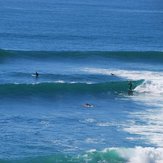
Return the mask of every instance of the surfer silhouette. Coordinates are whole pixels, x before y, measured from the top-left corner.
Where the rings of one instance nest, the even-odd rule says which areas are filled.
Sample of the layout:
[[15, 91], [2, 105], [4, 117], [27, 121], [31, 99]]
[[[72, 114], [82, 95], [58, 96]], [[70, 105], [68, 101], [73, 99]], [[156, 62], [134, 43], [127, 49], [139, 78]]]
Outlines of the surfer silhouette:
[[35, 73], [36, 79], [39, 75], [38, 72]]
[[129, 86], [129, 90], [132, 90], [132, 84], [131, 80], [128, 84]]
[[133, 87], [133, 85], [131, 81], [129, 81], [128, 86], [129, 84], [128, 95], [133, 95], [132, 85]]

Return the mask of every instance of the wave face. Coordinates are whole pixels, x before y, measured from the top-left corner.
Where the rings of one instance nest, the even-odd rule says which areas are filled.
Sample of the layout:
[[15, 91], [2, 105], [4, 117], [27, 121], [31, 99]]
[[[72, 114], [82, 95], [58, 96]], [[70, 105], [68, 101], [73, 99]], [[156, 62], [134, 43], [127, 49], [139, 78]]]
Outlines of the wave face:
[[[1, 84], [0, 87], [0, 93], [7, 96], [20, 96], [25, 95], [23, 96], [34, 95], [55, 95], [58, 93], [69, 93], [67, 94], [76, 93], [81, 94], [85, 93], [96, 94], [111, 92], [118, 93], [127, 93], [128, 91], [128, 81], [122, 81], [118, 82], [114, 82], [98, 83], [94, 84], [80, 83], [48, 83], [28, 84]], [[139, 80], [137, 81], [133, 81], [133, 89], [135, 88], [143, 82], [143, 80]]]
[[149, 62], [163, 62], [163, 52], [151, 51], [22, 51], [4, 50], [0, 50], [0, 59], [11, 58], [20, 58], [29, 59], [42, 60], [61, 59], [87, 59], [91, 58], [90, 59], [94, 58], [95, 59], [101, 57], [106, 59], [108, 58], [109, 59], [113, 58], [114, 59], [119, 59], [127, 61], [133, 61], [133, 59], [136, 61], [144, 61], [144, 60]]

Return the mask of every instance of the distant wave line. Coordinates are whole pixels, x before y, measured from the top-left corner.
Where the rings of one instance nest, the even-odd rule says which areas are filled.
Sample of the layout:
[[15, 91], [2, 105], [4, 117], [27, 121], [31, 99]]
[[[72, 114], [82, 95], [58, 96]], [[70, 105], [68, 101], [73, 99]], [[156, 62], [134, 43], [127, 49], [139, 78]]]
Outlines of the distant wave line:
[[159, 62], [163, 62], [163, 52], [159, 51], [26, 51], [8, 50], [0, 50], [0, 59], [11, 58], [17, 58], [36, 59], [57, 59], [62, 58], [62, 59], [66, 58], [71, 59], [88, 59], [94, 57], [94, 59], [99, 58], [97, 57], [110, 58], [118, 59], [129, 60], [134, 59], [139, 60], [140, 58], [140, 62], [142, 60], [151, 61], [151, 62], [155, 61]]

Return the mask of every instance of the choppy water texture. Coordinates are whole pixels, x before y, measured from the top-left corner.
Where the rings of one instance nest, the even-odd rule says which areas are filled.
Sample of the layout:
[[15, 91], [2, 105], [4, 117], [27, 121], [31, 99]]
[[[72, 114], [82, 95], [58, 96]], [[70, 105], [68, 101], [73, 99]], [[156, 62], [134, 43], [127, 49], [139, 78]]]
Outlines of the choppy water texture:
[[[90, 0], [78, 1], [51, 1], [35, 0], [31, 1], [23, 0], [6, 0], [0, 2], [0, 90], [0, 163], [56, 163], [60, 162], [65, 163], [95, 163], [99, 162], [116, 163], [163, 163], [163, 123], [162, 119], [163, 115], [163, 65], [163, 51], [162, 53], [163, 37], [162, 25], [163, 19], [163, 9], [161, 0], [128, 1], [123, 2], [119, 0], [111, 1], [94, 1]], [[131, 81], [133, 92], [129, 92], [129, 81]], [[36, 71], [40, 74], [37, 78], [35, 75]]]

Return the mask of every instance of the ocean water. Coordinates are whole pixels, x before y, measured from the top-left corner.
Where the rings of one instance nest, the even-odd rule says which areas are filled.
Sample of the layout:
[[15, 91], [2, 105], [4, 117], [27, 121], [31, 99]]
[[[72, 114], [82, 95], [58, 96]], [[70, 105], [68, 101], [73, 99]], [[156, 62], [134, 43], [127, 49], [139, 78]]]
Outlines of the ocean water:
[[[0, 163], [114, 163], [163, 163], [163, 65], [163, 4], [161, 0], [113, 0], [85, 0], [81, 1], [77, 0], [62, 1], [54, 0], [0, 0]], [[130, 80], [132, 83], [133, 94], [128, 94], [129, 84]], [[38, 77], [34, 76], [35, 72], [39, 73]], [[90, 107], [85, 106], [90, 103]]]

